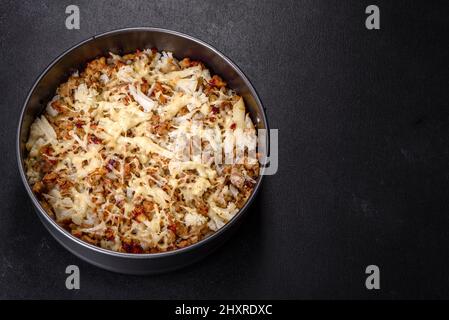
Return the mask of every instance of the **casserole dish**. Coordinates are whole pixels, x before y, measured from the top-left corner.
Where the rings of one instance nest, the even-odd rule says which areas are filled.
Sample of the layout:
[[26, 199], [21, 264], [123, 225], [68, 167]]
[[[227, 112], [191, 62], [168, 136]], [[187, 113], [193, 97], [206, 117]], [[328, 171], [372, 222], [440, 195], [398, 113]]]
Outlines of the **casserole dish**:
[[[63, 82], [76, 70], [81, 70], [87, 62], [101, 56], [105, 56], [110, 52], [120, 55], [142, 49], [155, 47], [159, 50], [172, 51], [176, 57], [187, 57], [204, 62], [213, 72], [221, 76], [244, 100], [253, 121], [257, 129], [268, 129], [266, 117], [262, 104], [250, 82], [239, 68], [222, 54], [209, 45], [190, 36], [176, 32], [157, 28], [129, 28], [108, 32], [91, 38], [69, 49], [53, 61], [44, 71], [33, 86], [24, 104], [20, 118], [17, 137], [17, 155], [20, 174], [28, 194], [40, 219], [52, 235], [66, 248], [79, 257], [95, 265], [111, 271], [133, 274], [147, 274], [164, 272], [176, 269], [197, 261], [211, 252], [226, 240], [239, 223], [247, 208], [253, 200], [260, 186], [263, 176], [263, 171], [257, 180], [253, 191], [248, 200], [231, 221], [210, 236], [198, 242], [187, 247], [167, 252], [144, 254], [136, 254], [116, 252], [100, 248], [76, 238], [59, 225], [46, 213], [33, 193], [25, 175], [24, 162], [26, 155], [25, 144], [28, 138], [30, 126], [36, 117], [41, 114], [48, 102], [52, 97], [57, 87]], [[264, 150], [268, 150], [268, 140]]]

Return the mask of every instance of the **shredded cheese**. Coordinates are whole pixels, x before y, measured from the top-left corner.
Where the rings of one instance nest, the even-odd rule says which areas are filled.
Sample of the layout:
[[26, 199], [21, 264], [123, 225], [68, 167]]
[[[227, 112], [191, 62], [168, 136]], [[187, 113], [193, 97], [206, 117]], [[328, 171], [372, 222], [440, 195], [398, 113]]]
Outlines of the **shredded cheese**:
[[[255, 148], [255, 127], [245, 109], [244, 101], [217, 76], [212, 76], [202, 63], [187, 58], [179, 61], [170, 53], [145, 50], [122, 56], [111, 54], [110, 58], [103, 57], [90, 62], [82, 72], [73, 74], [66, 83], [61, 85], [41, 116], [37, 117], [31, 127], [27, 144], [26, 173], [36, 195], [56, 221], [81, 239], [110, 250], [135, 253], [160, 252], [184, 247], [200, 240], [229, 222], [249, 197], [259, 173], [258, 162], [252, 163], [248, 157]], [[222, 163], [223, 153], [229, 161]]]

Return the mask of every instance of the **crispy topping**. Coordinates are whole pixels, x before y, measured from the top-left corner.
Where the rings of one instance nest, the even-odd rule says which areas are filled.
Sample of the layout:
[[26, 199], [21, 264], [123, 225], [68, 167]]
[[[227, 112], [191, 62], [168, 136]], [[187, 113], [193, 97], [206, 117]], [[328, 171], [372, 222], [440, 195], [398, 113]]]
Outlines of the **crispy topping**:
[[[58, 88], [55, 96], [48, 104], [43, 115], [37, 118], [31, 126], [29, 139], [26, 145], [29, 154], [26, 160], [27, 175], [33, 190], [44, 208], [59, 224], [84, 241], [111, 250], [130, 253], [151, 253], [172, 250], [193, 244], [225, 225], [245, 203], [252, 191], [259, 172], [259, 164], [249, 164], [244, 153], [242, 165], [221, 164], [212, 155], [195, 155], [197, 148], [217, 150], [233, 155], [237, 153], [236, 146], [256, 131], [246, 112], [243, 99], [226, 87], [226, 82], [217, 75], [211, 76], [209, 70], [200, 62], [185, 58], [179, 61], [170, 53], [151, 49], [120, 56], [114, 54], [91, 61], [82, 72], [74, 74]], [[191, 138], [184, 146], [179, 137]], [[193, 155], [187, 159], [182, 158], [187, 151]]]

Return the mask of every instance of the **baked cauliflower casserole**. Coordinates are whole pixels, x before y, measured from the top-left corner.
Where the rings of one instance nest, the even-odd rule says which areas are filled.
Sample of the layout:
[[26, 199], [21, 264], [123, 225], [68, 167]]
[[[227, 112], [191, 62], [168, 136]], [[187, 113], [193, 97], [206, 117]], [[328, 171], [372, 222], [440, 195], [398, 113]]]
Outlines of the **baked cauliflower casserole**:
[[[203, 63], [185, 58], [179, 61], [169, 52], [159, 52], [154, 48], [120, 56], [114, 54], [91, 61], [82, 73], [73, 73], [67, 81], [59, 86], [54, 97], [48, 104], [44, 113], [35, 120], [31, 127], [27, 148], [26, 173], [33, 191], [48, 214], [60, 225], [77, 237], [89, 243], [114, 251], [132, 253], [147, 253], [162, 252], [184, 247], [197, 242], [225, 225], [244, 205], [254, 188], [259, 172], [259, 162], [248, 155], [255, 149], [256, 131], [241, 98], [217, 75], [212, 76]], [[244, 147], [244, 152], [236, 151], [239, 145]]]

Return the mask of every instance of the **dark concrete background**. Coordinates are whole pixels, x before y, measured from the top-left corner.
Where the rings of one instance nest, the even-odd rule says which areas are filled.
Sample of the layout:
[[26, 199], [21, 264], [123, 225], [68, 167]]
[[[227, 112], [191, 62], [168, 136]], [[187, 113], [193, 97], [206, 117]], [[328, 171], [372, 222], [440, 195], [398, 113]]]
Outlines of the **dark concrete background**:
[[[0, 5], [0, 103], [1, 107], [0, 126], [0, 298], [389, 298], [449, 298], [449, 170], [448, 41], [449, 21], [445, 2], [379, 1], [38, 1], [2, 1]], [[33, 211], [18, 175], [14, 143], [20, 108], [33, 81], [52, 59], [79, 41], [108, 30], [130, 26], [157, 26], [184, 32], [209, 42], [237, 63], [253, 82], [267, 109], [271, 127], [280, 129], [280, 165], [278, 174], [268, 178], [245, 223], [233, 238], [215, 253], [195, 265], [170, 274], [145, 277], [118, 275], [90, 266], [63, 249], [44, 228]], [[365, 27], [365, 7], [376, 3], [381, 9], [381, 31], [368, 31]], [[365, 266], [377, 264], [381, 271], [381, 290], [373, 292], [365, 289]], [[81, 30], [65, 30], [65, 6], [74, 3], [81, 8]], [[81, 271], [81, 291], [65, 290], [65, 266], [77, 264]]]

